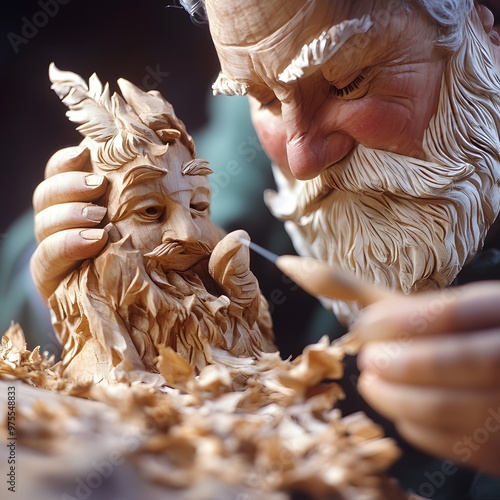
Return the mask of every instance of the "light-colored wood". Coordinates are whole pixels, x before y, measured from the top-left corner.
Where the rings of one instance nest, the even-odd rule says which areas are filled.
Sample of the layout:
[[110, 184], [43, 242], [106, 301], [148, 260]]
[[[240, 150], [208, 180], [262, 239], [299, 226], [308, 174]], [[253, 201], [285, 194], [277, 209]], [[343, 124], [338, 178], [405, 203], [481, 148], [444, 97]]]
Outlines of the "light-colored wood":
[[[18, 449], [26, 463], [40, 471], [25, 482], [26, 491], [44, 499], [64, 495], [69, 476], [77, 476], [77, 487], [91, 491], [86, 479], [95, 473], [95, 463], [108, 463], [117, 452], [124, 467], [114, 492], [124, 495], [123, 478], [131, 476], [136, 497], [170, 495], [180, 498], [246, 497], [279, 500], [289, 497], [285, 492], [304, 490], [318, 496], [328, 495], [405, 498], [401, 492], [383, 473], [401, 454], [394, 442], [362, 414], [344, 417], [332, 407], [344, 394], [339, 385], [322, 381], [342, 378], [345, 349], [324, 339], [310, 346], [295, 361], [283, 360], [274, 348], [269, 310], [249, 265], [249, 249], [240, 242], [250, 238], [243, 230], [224, 235], [209, 218], [208, 162], [196, 158], [192, 141], [169, 105], [157, 92], [145, 93], [121, 79], [120, 85], [125, 98], [110, 94], [93, 75], [88, 86], [78, 75], [51, 68], [53, 88], [69, 108], [68, 117], [77, 123], [90, 153], [93, 171], [108, 176], [109, 188], [101, 203], [108, 209], [105, 221], [110, 243], [99, 256], [85, 262], [61, 283], [49, 300], [55, 330], [63, 345], [62, 360], [56, 364], [38, 351], [28, 352], [21, 328], [13, 325], [5, 335], [0, 349], [0, 377], [15, 385], [19, 402]], [[106, 445], [81, 455], [97, 439]]]
[[241, 236], [240, 242], [277, 266], [284, 274], [292, 279], [303, 289], [312, 295], [321, 298], [327, 298], [351, 302], [355, 301], [363, 307], [367, 306], [377, 301], [394, 297], [394, 293], [377, 287], [365, 282], [326, 262], [310, 257], [304, 257], [293, 255], [285, 255], [279, 256]]
[[[318, 384], [322, 379], [341, 377], [343, 349], [324, 341], [309, 347], [297, 361], [282, 361], [273, 350], [269, 316], [248, 263], [248, 251], [239, 245], [240, 232], [224, 237], [209, 219], [208, 165], [196, 157], [191, 139], [169, 105], [157, 92], [145, 93], [123, 80], [119, 82], [124, 97], [114, 96], [93, 76], [89, 85], [76, 75], [51, 69], [55, 90], [70, 109], [69, 118], [78, 123], [91, 154], [93, 171], [107, 175], [111, 186], [101, 203], [107, 207], [108, 248], [97, 258], [85, 263], [63, 282], [50, 300], [56, 330], [64, 346], [63, 361], [55, 366], [37, 351], [27, 352], [19, 331], [9, 331], [0, 350], [0, 377], [35, 385], [34, 393], [20, 388], [20, 445], [49, 452], [60, 446], [68, 458], [97, 437], [121, 437], [124, 428], [131, 427], [140, 434], [136, 449], [125, 451], [147, 480], [182, 489], [192, 498], [220, 498], [225, 485], [227, 496], [282, 498], [283, 490], [303, 489], [317, 495], [351, 498], [399, 498], [399, 492], [387, 493], [383, 472], [399, 455], [394, 443], [381, 437], [380, 429], [359, 415], [343, 418], [331, 408], [342, 393], [337, 385]], [[498, 74], [477, 57], [488, 46], [473, 15], [464, 26], [464, 42], [453, 55], [435, 49], [446, 61], [439, 104], [416, 159], [361, 146], [313, 181], [295, 182], [278, 177], [280, 193], [267, 193], [267, 201], [276, 215], [285, 221], [301, 253], [317, 257], [375, 285], [408, 293], [449, 284], [463, 265], [477, 252], [500, 207], [498, 155]], [[252, 92], [252, 72], [264, 69], [259, 85], [275, 80], [280, 93], [301, 79], [298, 94], [304, 96], [309, 77], [351, 37], [384, 33], [386, 44], [368, 43], [362, 52], [383, 54], [397, 36], [393, 25], [405, 25], [397, 15], [366, 17], [366, 2], [289, 1], [276, 8], [277, 2], [207, 0], [210, 22], [223, 67], [214, 91], [242, 95]], [[289, 256], [277, 264], [313, 293], [367, 305], [386, 293], [339, 277], [342, 286], [333, 294], [331, 268], [315, 260], [312, 277]], [[335, 311], [349, 321], [356, 308], [334, 304]], [[387, 13], [385, 0], [370, 1], [370, 13]], [[336, 67], [320, 68], [328, 83]], [[73, 394], [104, 402], [73, 401]], [[61, 394], [48, 398], [42, 388], [54, 389]], [[244, 73], [240, 81], [231, 74], [236, 68]], [[286, 56], [286, 64], [277, 64], [277, 55]], [[383, 29], [373, 21], [389, 20]]]
[[[293, 361], [280, 359], [279, 353], [263, 353], [257, 357], [235, 357], [227, 351], [214, 349], [214, 361], [196, 376], [193, 368], [170, 347], [161, 348], [157, 367], [168, 385], [158, 386], [128, 382], [101, 385], [77, 383], [42, 353], [28, 351], [20, 326], [12, 326], [2, 339], [0, 352], [0, 403], [6, 409], [8, 389], [15, 395], [15, 425], [8, 428], [9, 435], [15, 438], [17, 491], [21, 498], [80, 498], [88, 495], [102, 500], [113, 497], [129, 500], [157, 498], [202, 499], [236, 498], [288, 500], [291, 492], [306, 491], [313, 498], [336, 498], [405, 499], [405, 495], [383, 473], [400, 454], [393, 440], [383, 437], [381, 428], [361, 413], [344, 417], [332, 408], [344, 393], [336, 383], [320, 384], [323, 379], [339, 379], [342, 375], [343, 351], [325, 339], [306, 348], [303, 354]], [[0, 458], [6, 464], [9, 448], [2, 446]]]
[[124, 96], [113, 94], [93, 74], [88, 84], [75, 73], [59, 71], [53, 64], [50, 69], [52, 87], [69, 109], [67, 114], [70, 120], [79, 124], [78, 130], [84, 135], [83, 144], [89, 148], [93, 172], [106, 175], [109, 181], [108, 191], [99, 203], [107, 207], [105, 221], [110, 243], [97, 258], [85, 262], [62, 282], [49, 301], [54, 327], [63, 345], [62, 370], [78, 381], [92, 379], [95, 383], [117, 380], [135, 373], [140, 380], [152, 380], [158, 372], [155, 362], [161, 348], [171, 347], [193, 367], [196, 373], [212, 361], [212, 348], [220, 348], [235, 356], [254, 356], [263, 351], [274, 350], [271, 322], [266, 301], [260, 294], [257, 280], [249, 268], [249, 252], [239, 241], [240, 231], [225, 236], [210, 220], [210, 189], [207, 177], [211, 172], [207, 161], [196, 158], [193, 142], [168, 102], [157, 92], [144, 92], [122, 78], [118, 83]]

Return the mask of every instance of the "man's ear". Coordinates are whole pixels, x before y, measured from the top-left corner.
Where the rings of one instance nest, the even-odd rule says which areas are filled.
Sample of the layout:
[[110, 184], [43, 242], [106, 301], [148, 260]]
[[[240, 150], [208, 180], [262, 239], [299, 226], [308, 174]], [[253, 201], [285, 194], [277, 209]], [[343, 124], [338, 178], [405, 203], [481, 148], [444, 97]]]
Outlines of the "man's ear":
[[486, 33], [489, 35], [493, 43], [500, 44], [500, 36], [499, 32], [500, 24], [495, 25], [495, 18], [492, 12], [489, 8], [484, 5], [476, 4], [476, 10]]
[[486, 7], [492, 12], [495, 19], [495, 24], [500, 24], [500, 0], [477, 0], [476, 3], [479, 4], [483, 5]]
[[496, 62], [497, 68], [500, 72], [500, 24], [495, 25], [495, 19], [493, 14], [491, 10], [484, 5], [476, 4], [476, 10], [479, 18], [486, 33], [489, 37], [494, 54]]

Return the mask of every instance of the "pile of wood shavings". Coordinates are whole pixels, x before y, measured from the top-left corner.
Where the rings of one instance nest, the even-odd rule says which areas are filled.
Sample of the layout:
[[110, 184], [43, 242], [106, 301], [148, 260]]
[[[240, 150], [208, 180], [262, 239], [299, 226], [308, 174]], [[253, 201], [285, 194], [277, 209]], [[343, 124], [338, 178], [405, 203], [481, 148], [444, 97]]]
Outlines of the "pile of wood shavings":
[[[333, 406], [344, 394], [335, 382], [322, 382], [342, 377], [343, 348], [330, 344], [326, 338], [306, 348], [303, 354], [294, 361], [282, 360], [278, 353], [264, 354], [257, 359], [233, 357], [222, 351], [216, 353], [215, 364], [205, 367], [196, 378], [190, 365], [169, 348], [162, 349], [156, 366], [168, 385], [159, 386], [125, 382], [109, 386], [77, 385], [59, 375], [58, 365], [37, 350], [27, 351], [23, 333], [18, 326], [12, 326], [3, 338], [0, 350], [0, 378], [9, 381], [18, 380], [37, 388], [55, 391], [58, 402], [39, 389], [40, 397], [19, 398], [19, 445], [55, 456], [64, 456], [65, 464], [80, 449], [77, 444], [99, 439], [99, 447], [91, 457], [105, 457], [119, 449], [145, 482], [170, 492], [168, 498], [223, 498], [222, 491], [231, 492], [225, 497], [243, 500], [255, 498], [289, 498], [293, 491], [307, 492], [310, 498], [367, 499], [404, 498], [383, 473], [400, 456], [394, 441], [383, 437], [381, 429], [361, 413], [343, 417]], [[123, 446], [120, 435], [134, 436], [134, 446]], [[79, 463], [78, 473], [82, 474], [85, 464]], [[16, 384], [21, 393], [23, 384]]]

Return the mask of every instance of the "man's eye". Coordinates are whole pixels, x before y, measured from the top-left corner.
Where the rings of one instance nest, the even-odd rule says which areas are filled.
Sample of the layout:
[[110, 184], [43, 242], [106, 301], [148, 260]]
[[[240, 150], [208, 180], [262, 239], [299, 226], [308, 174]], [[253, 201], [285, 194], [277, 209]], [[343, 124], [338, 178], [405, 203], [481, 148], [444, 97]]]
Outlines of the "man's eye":
[[269, 109], [273, 107], [279, 103], [279, 101], [277, 97], [275, 97], [265, 102], [260, 104], [260, 108], [258, 109], [262, 110]]
[[199, 201], [201, 202], [191, 202], [190, 207], [190, 209], [196, 212], [202, 213], [208, 210], [209, 206], [209, 203], [207, 202], [203, 202]]
[[142, 209], [138, 212], [139, 216], [145, 220], [150, 221], [158, 221], [163, 218], [165, 211], [165, 207], [158, 205], [150, 206]]
[[330, 84], [329, 94], [336, 97], [346, 97], [354, 91], [358, 89], [363, 81], [365, 80], [365, 75], [361, 74], [354, 79], [351, 83], [340, 89], [335, 86]]

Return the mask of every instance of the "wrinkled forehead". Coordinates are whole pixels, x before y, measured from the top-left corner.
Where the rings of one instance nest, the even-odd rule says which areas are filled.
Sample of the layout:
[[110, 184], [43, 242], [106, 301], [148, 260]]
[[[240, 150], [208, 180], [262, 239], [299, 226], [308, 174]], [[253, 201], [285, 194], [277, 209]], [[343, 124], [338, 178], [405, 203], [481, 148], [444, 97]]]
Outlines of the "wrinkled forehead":
[[[271, 0], [264, 1], [254, 0], [245, 1], [233, 0], [206, 0], [206, 6], [212, 32], [221, 44], [231, 46], [246, 44], [254, 44], [260, 42], [270, 34], [291, 22], [293, 23], [298, 14], [304, 14], [310, 11], [315, 2], [308, 0], [289, 0], [278, 2]], [[326, 6], [329, 2], [323, 0], [322, 4]]]
[[299, 54], [302, 47], [315, 39], [323, 32], [352, 19], [358, 19], [372, 11], [374, 1], [327, 0], [206, 0], [206, 6], [212, 38], [216, 47], [224, 74], [241, 82], [255, 80], [257, 73], [261, 79], [276, 81], [278, 74]]

